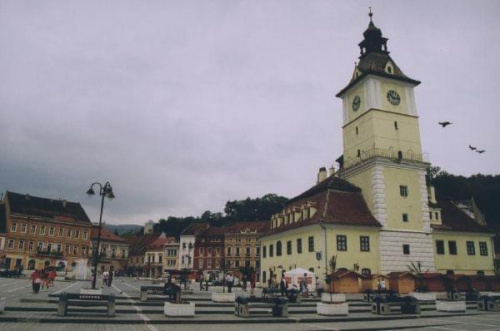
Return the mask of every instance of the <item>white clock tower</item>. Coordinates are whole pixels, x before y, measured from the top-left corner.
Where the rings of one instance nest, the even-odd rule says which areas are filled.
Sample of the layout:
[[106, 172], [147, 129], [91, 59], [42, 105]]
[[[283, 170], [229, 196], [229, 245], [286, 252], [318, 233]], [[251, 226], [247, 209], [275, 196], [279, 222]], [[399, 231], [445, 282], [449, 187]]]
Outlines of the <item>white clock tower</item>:
[[387, 38], [382, 37], [382, 32], [374, 25], [370, 11], [370, 23], [364, 34], [364, 40], [359, 44], [361, 53], [350, 82], [336, 95], [343, 100], [343, 155], [337, 160], [341, 167], [340, 176], [361, 188], [365, 199], [372, 213], [383, 226], [380, 232], [380, 272], [385, 273], [393, 271], [408, 271], [407, 265], [412, 262], [421, 262], [423, 271], [435, 269], [430, 225], [426, 179], [426, 169], [429, 165], [423, 157], [421, 144], [417, 109], [415, 103], [414, 88], [421, 83], [405, 75], [390, 56], [387, 47]]

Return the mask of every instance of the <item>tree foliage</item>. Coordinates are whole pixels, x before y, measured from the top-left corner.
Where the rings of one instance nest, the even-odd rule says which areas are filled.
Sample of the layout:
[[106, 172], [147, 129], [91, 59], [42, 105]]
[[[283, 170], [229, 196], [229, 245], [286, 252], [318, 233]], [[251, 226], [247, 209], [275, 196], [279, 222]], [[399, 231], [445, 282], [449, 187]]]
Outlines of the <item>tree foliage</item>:
[[169, 236], [179, 237], [182, 231], [186, 228], [193, 222], [207, 222], [214, 227], [229, 226], [235, 222], [244, 221], [264, 221], [269, 220], [273, 214], [281, 212], [285, 204], [288, 199], [284, 197], [273, 194], [267, 194], [262, 197], [253, 199], [249, 198], [242, 200], [228, 201], [224, 209], [224, 214], [220, 212], [212, 212], [208, 210], [203, 212], [201, 216], [176, 217], [170, 216], [166, 219], [160, 219], [158, 223], [154, 225], [153, 230], [156, 233], [164, 232]]

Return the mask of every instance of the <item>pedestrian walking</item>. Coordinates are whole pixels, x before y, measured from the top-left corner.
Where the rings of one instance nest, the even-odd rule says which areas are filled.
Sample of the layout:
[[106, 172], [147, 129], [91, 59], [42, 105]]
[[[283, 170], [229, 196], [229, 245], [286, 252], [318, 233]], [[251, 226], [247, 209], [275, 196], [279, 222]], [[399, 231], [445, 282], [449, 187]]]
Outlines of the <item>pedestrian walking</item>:
[[251, 289], [250, 293], [250, 297], [255, 297], [255, 293], [256, 279], [256, 274], [253, 270], [250, 276], [250, 285]]
[[234, 284], [234, 278], [230, 271], [226, 277], [226, 282], [228, 289], [228, 293], [232, 293], [232, 288]]

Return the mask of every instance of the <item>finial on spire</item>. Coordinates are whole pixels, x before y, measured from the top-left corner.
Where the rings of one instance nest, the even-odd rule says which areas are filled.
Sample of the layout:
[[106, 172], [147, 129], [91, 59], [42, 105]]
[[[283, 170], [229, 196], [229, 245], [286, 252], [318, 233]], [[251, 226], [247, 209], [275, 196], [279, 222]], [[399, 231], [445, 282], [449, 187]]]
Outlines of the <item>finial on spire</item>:
[[373, 15], [371, 7], [369, 7], [369, 14], [368, 14], [370, 18], [370, 22], [372, 23], [372, 19]]

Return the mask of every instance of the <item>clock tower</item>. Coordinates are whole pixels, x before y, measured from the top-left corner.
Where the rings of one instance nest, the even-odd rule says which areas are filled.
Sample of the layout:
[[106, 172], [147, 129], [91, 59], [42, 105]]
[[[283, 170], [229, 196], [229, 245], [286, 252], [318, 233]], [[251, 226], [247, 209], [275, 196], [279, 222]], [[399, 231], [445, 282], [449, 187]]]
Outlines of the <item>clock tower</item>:
[[388, 39], [383, 37], [381, 30], [374, 25], [370, 11], [370, 22], [364, 33], [364, 40], [359, 43], [361, 53], [349, 83], [336, 95], [343, 101], [343, 155], [337, 160], [340, 165], [340, 176], [361, 188], [365, 200], [375, 218], [383, 225], [380, 234], [380, 272], [385, 273], [393, 271], [407, 271], [407, 265], [412, 262], [421, 262], [423, 270], [435, 270], [429, 213], [426, 179], [426, 169], [429, 165], [422, 153], [417, 109], [415, 103], [414, 88], [421, 83], [405, 75], [388, 53], [387, 43]]

